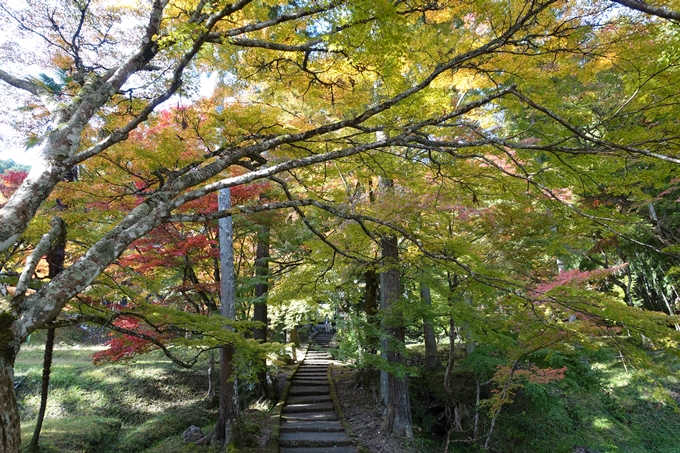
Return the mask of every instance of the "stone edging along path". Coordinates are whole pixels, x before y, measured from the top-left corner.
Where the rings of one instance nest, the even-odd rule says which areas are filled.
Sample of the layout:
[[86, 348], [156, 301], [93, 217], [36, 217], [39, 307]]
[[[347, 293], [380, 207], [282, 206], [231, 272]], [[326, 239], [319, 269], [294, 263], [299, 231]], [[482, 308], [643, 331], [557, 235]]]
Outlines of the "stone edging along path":
[[360, 451], [355, 441], [351, 438], [336, 411], [337, 396], [330, 380], [329, 367], [331, 356], [320, 348], [327, 348], [334, 333], [319, 332], [314, 338], [308, 348], [304, 359], [292, 375], [281, 411], [280, 430], [278, 438], [280, 453], [356, 453]]

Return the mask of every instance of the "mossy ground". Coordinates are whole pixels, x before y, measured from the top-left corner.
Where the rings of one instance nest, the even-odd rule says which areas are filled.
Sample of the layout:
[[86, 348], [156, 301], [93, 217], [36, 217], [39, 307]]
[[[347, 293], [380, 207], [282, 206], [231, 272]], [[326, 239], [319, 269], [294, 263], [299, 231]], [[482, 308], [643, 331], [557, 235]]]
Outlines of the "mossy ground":
[[[199, 451], [206, 453], [218, 452], [218, 448], [197, 446], [185, 443], [182, 438], [183, 431], [191, 425], [200, 426], [206, 434], [213, 426], [218, 412], [207, 403], [207, 362], [189, 370], [179, 368], [161, 354], [153, 353], [127, 364], [93, 366], [90, 356], [102, 347], [68, 344], [62, 341], [55, 346], [46, 419], [42, 430], [40, 444], [42, 452], [79, 453], [139, 452], [148, 453], [170, 452], [185, 453]], [[14, 370], [22, 424], [22, 439], [25, 446], [31, 438], [40, 401], [43, 352], [40, 339], [34, 339], [22, 348]], [[249, 409], [246, 413], [246, 426], [253, 432], [257, 429], [267, 432], [267, 423], [272, 423], [264, 410]], [[257, 445], [257, 441], [251, 441], [249, 446], [239, 447], [238, 451], [245, 452], [256, 451], [267, 452], [268, 445]]]

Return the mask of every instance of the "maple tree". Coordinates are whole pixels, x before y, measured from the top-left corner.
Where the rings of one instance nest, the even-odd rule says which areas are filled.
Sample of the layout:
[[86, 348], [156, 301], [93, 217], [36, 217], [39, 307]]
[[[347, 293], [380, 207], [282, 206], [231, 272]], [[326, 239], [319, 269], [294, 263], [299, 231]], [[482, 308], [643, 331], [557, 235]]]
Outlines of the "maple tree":
[[[210, 262], [209, 240], [178, 224], [202, 225], [228, 215], [290, 208], [332, 254], [375, 269], [379, 238], [396, 238], [401, 264], [442, 269], [431, 278], [435, 292], [452, 295], [458, 276], [472, 296], [470, 304], [446, 298], [450, 317], [466, 327], [472, 338], [514, 346], [514, 357], [553, 339], [541, 337], [534, 328], [550, 320], [550, 332], [579, 337], [615, 318], [615, 324], [655, 336], [660, 344], [674, 344], [674, 333], [664, 330], [671, 317], [658, 314], [641, 317], [638, 310], [591, 288], [585, 279], [559, 277], [557, 260], [573, 268], [578, 255], [592, 247], [595, 230], [632, 240], [630, 214], [610, 205], [581, 201], [602, 199], [603, 187], [645, 201], [644, 182], [664, 193], [648, 179], [662, 168], [668, 185], [678, 163], [673, 120], [677, 112], [676, 30], [665, 20], [614, 7], [612, 2], [511, 1], [507, 2], [292, 2], [154, 1], [134, 6], [100, 1], [27, 2], [0, 8], [6, 25], [43, 40], [37, 56], [17, 51], [4, 55], [0, 79], [26, 108], [18, 127], [40, 152], [32, 170], [0, 210], [0, 252], [14, 251], [19, 240], [36, 246], [22, 251], [27, 263], [17, 277], [15, 293], [0, 307], [0, 413], [1, 450], [19, 451], [18, 415], [12, 385], [12, 367], [21, 344], [34, 329], [90, 320], [96, 313], [64, 310], [73, 297], [95, 297], [102, 288], [122, 285], [111, 270], [136, 246], [147, 249], [149, 264], [154, 260], [148, 235], [175, 233], [202, 247], [204, 262]], [[212, 345], [245, 344], [239, 332], [223, 331], [219, 318], [173, 311], [169, 307], [136, 299], [133, 308], [152, 325], [166, 325], [170, 316], [186, 330], [213, 331]], [[50, 219], [66, 199], [69, 235], [77, 239], [62, 273], [38, 285], [34, 267], [61, 229]], [[205, 199], [216, 191], [267, 179], [281, 197], [245, 201], [224, 213], [206, 210]], [[220, 74], [220, 94], [189, 109], [153, 113], [175, 94], [186, 101], [205, 71]], [[393, 181], [402, 191], [366, 203], [378, 177]], [[19, 65], [30, 60], [42, 62], [53, 75], [21, 78]], [[207, 289], [194, 287], [198, 309], [211, 304]], [[84, 175], [78, 183], [61, 184], [76, 165]], [[330, 267], [326, 249], [304, 256]], [[563, 323], [572, 313], [584, 313], [588, 323]], [[644, 7], [645, 12], [672, 18], [672, 10]], [[506, 332], [488, 333], [487, 319], [494, 319]], [[178, 262], [198, 251], [179, 248], [174, 251]], [[611, 174], [632, 177], [616, 185]], [[405, 315], [393, 328], [413, 321]], [[100, 212], [95, 220], [88, 214], [96, 207]], [[396, 314], [408, 304], [396, 302]], [[131, 325], [114, 325], [123, 333]]]

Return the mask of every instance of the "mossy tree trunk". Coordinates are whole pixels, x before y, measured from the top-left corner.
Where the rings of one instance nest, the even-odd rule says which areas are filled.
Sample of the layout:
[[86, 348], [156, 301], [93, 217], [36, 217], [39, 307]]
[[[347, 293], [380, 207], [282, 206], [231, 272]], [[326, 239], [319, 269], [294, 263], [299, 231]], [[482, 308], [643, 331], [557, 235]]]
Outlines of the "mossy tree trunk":
[[18, 349], [11, 346], [15, 342], [11, 341], [13, 334], [9, 328], [12, 321], [6, 322], [5, 318], [9, 318], [9, 315], [4, 314], [0, 314], [0, 337], [3, 341], [0, 344], [0, 414], [2, 421], [0, 424], [0, 452], [7, 453], [19, 453], [21, 446], [21, 438], [20, 421], [14, 386], [14, 382], [13, 369]]

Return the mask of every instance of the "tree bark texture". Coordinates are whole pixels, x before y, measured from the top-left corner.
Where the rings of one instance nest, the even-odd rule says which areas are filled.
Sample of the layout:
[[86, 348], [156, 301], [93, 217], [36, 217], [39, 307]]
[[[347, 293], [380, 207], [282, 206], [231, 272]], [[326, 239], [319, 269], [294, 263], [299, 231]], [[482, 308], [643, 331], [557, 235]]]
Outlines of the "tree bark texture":
[[[437, 347], [433, 324], [431, 317], [426, 314], [423, 319], [423, 329], [425, 344], [425, 354], [426, 356], [425, 367], [427, 371], [433, 370], [437, 367], [438, 363]], [[431, 307], [431, 296], [429, 287], [426, 283], [420, 282], [420, 292], [421, 300], [428, 308]]]
[[[255, 293], [256, 301], [253, 308], [253, 320], [262, 323], [262, 326], [254, 329], [253, 334], [254, 339], [266, 342], [268, 333], [267, 328], [267, 318], [268, 314], [267, 305], [268, 280], [269, 270], [268, 265], [270, 253], [269, 250], [269, 236], [270, 230], [267, 225], [261, 225], [260, 230], [257, 236], [257, 243], [255, 263], [255, 270], [258, 281], [255, 287]], [[266, 359], [262, 359], [258, 366], [260, 370], [258, 373], [258, 382], [256, 393], [259, 397], [268, 397], [270, 393], [267, 380]]]
[[[233, 442], [238, 435], [238, 397], [236, 383], [234, 376], [234, 366], [233, 362], [235, 347], [226, 344], [220, 350], [219, 400], [219, 412], [218, 419], [215, 429], [215, 438], [218, 443], [225, 446]], [[221, 265], [221, 303], [220, 314], [231, 320], [235, 319], [235, 281], [233, 243], [233, 223], [231, 217], [219, 220], [220, 257]], [[218, 205], [220, 210], [230, 209], [231, 205], [231, 195], [229, 189], [224, 189], [219, 192], [218, 199]]]
[[[405, 365], [405, 359], [395, 346], [403, 347], [405, 338], [405, 330], [403, 320], [400, 315], [392, 312], [393, 306], [398, 300], [401, 294], [400, 275], [398, 266], [399, 260], [398, 244], [396, 236], [386, 236], [381, 240], [382, 256], [382, 270], [380, 275], [381, 295], [381, 308], [386, 311], [385, 316], [385, 330], [389, 338], [387, 344], [386, 354], [388, 363], [393, 366]], [[389, 432], [409, 438], [413, 438], [412, 422], [410, 405], [408, 379], [406, 375], [402, 377], [390, 372], [387, 381], [387, 391], [388, 399], [385, 425]]]
[[215, 429], [215, 439], [219, 445], [227, 445], [233, 442], [238, 436], [238, 401], [236, 389], [236, 383], [233, 377], [234, 369], [233, 362], [233, 358], [235, 350], [233, 346], [226, 346], [220, 349], [220, 373], [219, 380], [220, 384], [219, 391], [219, 414], [217, 423]]
[[262, 225], [257, 236], [257, 243], [255, 264], [256, 276], [258, 280], [255, 287], [255, 296], [257, 300], [254, 306], [254, 313], [253, 320], [263, 323], [263, 326], [254, 329], [253, 334], [255, 339], [267, 342], [267, 302], [266, 297], [268, 290], [268, 283], [267, 281], [269, 273], [268, 262], [270, 254], [269, 251], [269, 226]]
[[14, 363], [18, 350], [8, 345], [13, 342], [9, 341], [12, 334], [9, 328], [9, 323], [4, 322], [3, 317], [8, 316], [0, 314], [0, 353], [0, 452], [7, 453], [19, 453], [21, 446], [21, 435], [19, 414], [14, 387], [14, 380], [13, 371]]
[[378, 312], [379, 277], [375, 269], [369, 269], [364, 273], [365, 283], [365, 310], [367, 321], [370, 325], [366, 338], [366, 347], [369, 352], [374, 353], [376, 352], [379, 346], [379, 338], [373, 331], [376, 326], [376, 316]]

